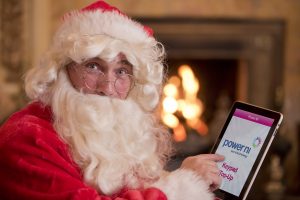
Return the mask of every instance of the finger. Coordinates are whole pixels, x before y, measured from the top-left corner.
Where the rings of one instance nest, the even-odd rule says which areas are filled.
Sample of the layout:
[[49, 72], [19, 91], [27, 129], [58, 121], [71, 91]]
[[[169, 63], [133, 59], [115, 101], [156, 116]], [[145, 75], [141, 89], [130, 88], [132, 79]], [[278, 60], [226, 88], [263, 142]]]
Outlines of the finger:
[[211, 167], [210, 172], [214, 174], [218, 174], [219, 175], [220, 170], [217, 168], [212, 168]]
[[212, 184], [209, 186], [209, 190], [212, 192], [216, 190], [221, 186], [218, 185]]
[[221, 178], [218, 175], [210, 173], [208, 173], [203, 177], [205, 181], [208, 185], [210, 190], [213, 191], [220, 187], [221, 182]]
[[219, 185], [220, 187], [222, 181], [221, 177], [215, 174], [210, 173], [210, 182], [211, 184], [209, 185], [211, 190], [213, 191], [214, 190], [218, 188], [219, 188]]
[[200, 159], [205, 159], [217, 162], [220, 161], [222, 161], [226, 158], [222, 155], [216, 154], [202, 154], [195, 157], [198, 157]]
[[206, 169], [208, 171], [216, 173], [219, 173], [219, 169], [216, 163], [214, 162], [206, 162], [204, 166], [202, 164], [203, 167], [202, 168]]
[[198, 160], [197, 164], [198, 162], [199, 166], [200, 164], [203, 165], [205, 164], [206, 166], [216, 169], [218, 169], [218, 166], [216, 162], [215, 161], [207, 160]]

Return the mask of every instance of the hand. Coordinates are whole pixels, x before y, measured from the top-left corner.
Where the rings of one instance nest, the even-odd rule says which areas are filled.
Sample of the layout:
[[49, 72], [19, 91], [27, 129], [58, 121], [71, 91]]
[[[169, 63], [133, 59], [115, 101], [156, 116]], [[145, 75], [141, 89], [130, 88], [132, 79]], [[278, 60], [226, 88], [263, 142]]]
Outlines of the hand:
[[219, 175], [219, 170], [216, 163], [217, 162], [224, 160], [224, 156], [216, 154], [203, 154], [201, 155], [200, 155], [188, 157], [184, 160], [180, 168], [184, 169], [188, 169], [193, 171], [200, 176], [206, 181], [209, 186], [211, 191], [215, 190], [220, 186], [221, 182], [221, 178]]

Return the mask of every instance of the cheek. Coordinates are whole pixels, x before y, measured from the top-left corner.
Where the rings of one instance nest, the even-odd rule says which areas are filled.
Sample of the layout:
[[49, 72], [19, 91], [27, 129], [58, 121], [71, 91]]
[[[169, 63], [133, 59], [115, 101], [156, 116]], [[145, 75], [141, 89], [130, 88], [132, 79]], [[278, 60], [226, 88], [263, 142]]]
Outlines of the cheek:
[[81, 90], [79, 89], [83, 89], [85, 90], [87, 84], [84, 80], [84, 78], [80, 76], [75, 72], [71, 70], [68, 71], [69, 79], [74, 88], [78, 89]]
[[75, 88], [78, 84], [77, 84], [79, 81], [79, 77], [77, 77], [76, 73], [72, 70], [68, 70], [68, 76], [71, 83]]
[[90, 76], [86, 75], [88, 76], [83, 77], [80, 82], [82, 86], [86, 87], [87, 88], [94, 89], [92, 90], [96, 89], [98, 84], [97, 83], [97, 78], [93, 77], [94, 76]]

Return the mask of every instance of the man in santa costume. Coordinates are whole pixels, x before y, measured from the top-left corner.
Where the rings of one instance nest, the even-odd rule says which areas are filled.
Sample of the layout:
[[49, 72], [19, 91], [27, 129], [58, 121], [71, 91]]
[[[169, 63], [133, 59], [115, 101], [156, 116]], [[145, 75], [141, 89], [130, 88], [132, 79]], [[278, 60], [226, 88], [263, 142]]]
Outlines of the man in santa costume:
[[164, 172], [164, 166], [171, 152], [170, 136], [167, 130], [160, 125], [154, 113], [160, 99], [160, 93], [164, 77], [163, 65], [165, 54], [163, 46], [155, 40], [151, 29], [134, 21], [115, 8], [102, 1], [98, 1], [80, 10], [68, 13], [64, 16], [62, 24], [56, 33], [52, 44], [38, 66], [29, 71], [25, 79], [25, 89], [28, 96], [33, 100], [27, 107], [12, 115], [0, 129], [0, 199], [25, 199], [58, 200], [62, 199], [91, 200], [167, 200], [209, 200], [214, 198], [212, 191], [220, 185], [219, 171], [215, 163], [222, 160], [223, 156], [211, 154], [188, 157], [179, 169], [172, 172]]

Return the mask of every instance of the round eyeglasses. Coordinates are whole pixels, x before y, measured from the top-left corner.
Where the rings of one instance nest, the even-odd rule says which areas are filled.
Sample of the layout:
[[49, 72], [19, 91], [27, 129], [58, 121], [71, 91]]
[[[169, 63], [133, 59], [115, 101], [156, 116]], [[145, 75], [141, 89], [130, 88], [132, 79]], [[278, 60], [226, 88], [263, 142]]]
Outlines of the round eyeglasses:
[[[133, 75], [122, 72], [116, 74], [114, 80], [109, 80], [107, 79], [107, 75], [105, 74], [101, 71], [82, 64], [72, 64], [74, 65], [70, 65], [73, 70], [74, 68], [74, 70], [83, 82], [85, 87], [90, 91], [87, 92], [92, 93], [100, 93], [104, 91], [105, 89], [105, 93], [113, 92], [115, 91], [120, 96], [127, 96], [130, 91], [134, 86], [135, 85], [135, 81]], [[113, 88], [110, 87], [113, 86]]]

